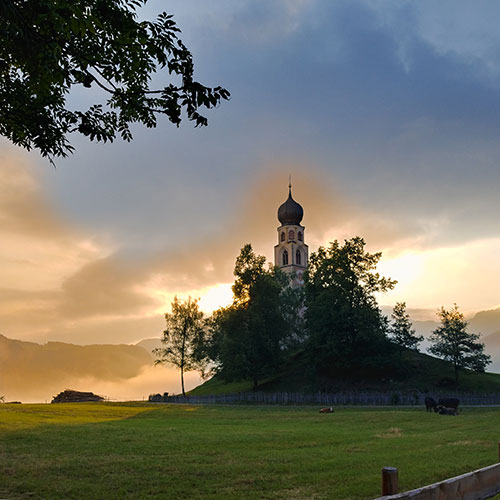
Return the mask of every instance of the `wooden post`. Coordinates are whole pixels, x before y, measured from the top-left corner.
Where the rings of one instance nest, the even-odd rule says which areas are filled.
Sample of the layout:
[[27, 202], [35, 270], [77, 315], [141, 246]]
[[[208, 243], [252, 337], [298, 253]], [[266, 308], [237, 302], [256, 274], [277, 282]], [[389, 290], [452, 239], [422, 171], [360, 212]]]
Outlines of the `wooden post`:
[[382, 496], [396, 494], [398, 493], [398, 469], [394, 467], [383, 467], [382, 472]]
[[500, 440], [498, 443], [498, 447], [499, 459], [499, 463], [500, 461]]

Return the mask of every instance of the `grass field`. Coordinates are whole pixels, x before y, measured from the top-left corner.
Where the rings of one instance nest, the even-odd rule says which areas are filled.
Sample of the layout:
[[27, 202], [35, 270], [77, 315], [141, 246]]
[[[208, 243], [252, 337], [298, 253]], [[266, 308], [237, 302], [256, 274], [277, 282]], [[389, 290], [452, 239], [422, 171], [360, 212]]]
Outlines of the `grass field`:
[[338, 408], [334, 414], [319, 414], [316, 407], [210, 406], [154, 405], [143, 403], [81, 403], [53, 405], [0, 405], [0, 498], [17, 499], [122, 499], [126, 498], [209, 499], [356, 499], [373, 498], [379, 494], [381, 467], [388, 465], [399, 467], [401, 490], [411, 489], [497, 462], [500, 434], [500, 408], [465, 408], [459, 418], [428, 414], [423, 409], [357, 408]]

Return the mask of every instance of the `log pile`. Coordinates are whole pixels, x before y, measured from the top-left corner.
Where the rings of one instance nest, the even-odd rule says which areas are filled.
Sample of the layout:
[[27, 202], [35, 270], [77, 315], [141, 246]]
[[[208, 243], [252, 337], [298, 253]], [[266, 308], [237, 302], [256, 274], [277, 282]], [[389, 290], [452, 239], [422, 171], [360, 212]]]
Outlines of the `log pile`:
[[56, 396], [52, 399], [51, 403], [63, 403], [86, 402], [96, 402], [103, 401], [104, 398], [91, 392], [83, 392], [71, 390], [66, 390], [61, 392]]

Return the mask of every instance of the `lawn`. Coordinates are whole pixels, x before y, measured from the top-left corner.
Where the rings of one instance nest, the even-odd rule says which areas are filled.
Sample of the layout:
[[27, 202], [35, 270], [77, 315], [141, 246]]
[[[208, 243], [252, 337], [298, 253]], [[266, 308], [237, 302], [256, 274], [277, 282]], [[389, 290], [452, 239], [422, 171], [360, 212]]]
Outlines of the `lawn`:
[[52, 405], [0, 405], [0, 498], [19, 499], [122, 499], [157, 498], [188, 499], [355, 499], [373, 498], [379, 494], [381, 468], [386, 465], [399, 467], [401, 490], [411, 489], [497, 462], [500, 434], [500, 408], [465, 408], [459, 418], [426, 413], [424, 409], [360, 408], [338, 408], [334, 414], [319, 414], [317, 407], [210, 406], [92, 403]]

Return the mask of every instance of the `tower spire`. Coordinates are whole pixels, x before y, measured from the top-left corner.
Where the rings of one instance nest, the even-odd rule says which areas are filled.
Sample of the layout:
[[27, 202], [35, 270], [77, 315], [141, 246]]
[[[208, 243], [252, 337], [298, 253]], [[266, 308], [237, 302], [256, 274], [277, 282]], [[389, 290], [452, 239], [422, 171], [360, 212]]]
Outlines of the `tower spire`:
[[291, 174], [289, 174], [289, 193], [291, 196], [291, 190], [292, 186], [291, 181]]

